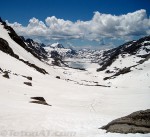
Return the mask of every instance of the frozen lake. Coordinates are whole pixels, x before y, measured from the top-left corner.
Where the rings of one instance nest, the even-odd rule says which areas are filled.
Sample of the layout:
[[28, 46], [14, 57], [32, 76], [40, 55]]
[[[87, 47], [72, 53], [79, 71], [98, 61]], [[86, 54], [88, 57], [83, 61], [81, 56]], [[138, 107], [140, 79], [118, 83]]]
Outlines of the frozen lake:
[[92, 63], [91, 60], [87, 59], [83, 59], [73, 58], [68, 58], [64, 60], [69, 66], [70, 67], [75, 68], [86, 69], [95, 68], [95, 69], [99, 67], [100, 66], [96, 63]]

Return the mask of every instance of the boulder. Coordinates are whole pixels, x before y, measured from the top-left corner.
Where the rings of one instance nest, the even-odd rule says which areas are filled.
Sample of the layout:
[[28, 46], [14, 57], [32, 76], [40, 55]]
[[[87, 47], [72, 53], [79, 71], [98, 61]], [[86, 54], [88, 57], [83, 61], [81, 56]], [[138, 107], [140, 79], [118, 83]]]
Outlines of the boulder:
[[9, 75], [8, 72], [5, 72], [3, 76], [4, 77], [9, 79]]
[[60, 79], [60, 76], [56, 76], [57, 79]]
[[34, 103], [39, 104], [51, 106], [52, 105], [49, 105], [43, 97], [32, 97], [30, 98], [34, 100], [29, 102], [32, 103]]
[[23, 83], [29, 86], [32, 86], [32, 83], [30, 82], [25, 82]]
[[106, 132], [121, 133], [125, 134], [130, 133], [141, 133], [145, 134], [146, 133], [150, 133], [150, 109], [148, 109], [144, 111], [138, 111], [131, 114], [127, 116], [114, 120], [106, 125], [100, 128], [100, 129], [104, 129], [108, 131]]

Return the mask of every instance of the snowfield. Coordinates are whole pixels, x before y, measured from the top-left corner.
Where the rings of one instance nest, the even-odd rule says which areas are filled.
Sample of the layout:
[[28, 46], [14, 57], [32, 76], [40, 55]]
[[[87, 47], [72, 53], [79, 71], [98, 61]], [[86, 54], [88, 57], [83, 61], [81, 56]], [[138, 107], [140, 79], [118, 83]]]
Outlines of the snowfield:
[[[42, 62], [29, 53], [10, 38], [7, 31], [0, 24], [0, 37], [6, 40], [15, 53], [25, 60], [35, 64], [40, 67], [44, 68], [49, 74], [44, 75], [20, 61], [0, 51], [0, 68], [7, 71], [12, 71], [9, 73], [10, 79], [4, 78], [0, 72], [0, 137], [9, 136], [7, 137], [15, 136], [19, 137], [23, 136], [28, 137], [43, 137], [47, 136], [51, 137], [55, 137], [59, 136], [64, 137], [73, 137], [71, 136], [80, 137], [150, 137], [150, 134], [124, 134], [108, 133], [104, 130], [98, 129], [114, 119], [127, 115], [135, 111], [149, 109], [150, 107], [150, 59], [142, 64], [137, 66], [134, 70], [127, 74], [118, 76], [117, 78], [104, 81], [103, 78], [107, 75], [103, 72], [96, 72], [96, 68], [89, 68], [85, 71], [63, 67], [52, 66]], [[31, 97], [35, 97], [37, 96], [45, 97], [46, 102], [53, 106], [30, 103], [32, 101]], [[134, 65], [129, 61], [134, 60], [134, 58], [130, 58], [124, 61], [126, 65]], [[115, 62], [113, 67], [120, 64], [120, 58]], [[22, 76], [31, 76], [33, 80], [31, 81]], [[100, 85], [111, 86], [109, 87], [95, 86], [97, 82]], [[25, 85], [24, 82], [31, 82], [32, 86]], [[60, 76], [60, 79], [57, 79], [56, 76]]]

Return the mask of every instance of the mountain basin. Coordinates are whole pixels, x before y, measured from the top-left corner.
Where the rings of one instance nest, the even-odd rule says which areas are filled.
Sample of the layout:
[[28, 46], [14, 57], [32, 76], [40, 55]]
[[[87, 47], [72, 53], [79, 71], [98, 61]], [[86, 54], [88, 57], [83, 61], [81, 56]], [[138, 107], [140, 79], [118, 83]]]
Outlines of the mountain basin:
[[86, 70], [94, 68], [96, 71], [96, 67], [97, 69], [99, 67], [98, 63], [92, 63], [90, 59], [75, 58], [67, 58], [63, 60], [65, 61], [64, 62], [68, 64], [69, 67], [77, 69], [77, 68], [80, 69], [85, 69]]

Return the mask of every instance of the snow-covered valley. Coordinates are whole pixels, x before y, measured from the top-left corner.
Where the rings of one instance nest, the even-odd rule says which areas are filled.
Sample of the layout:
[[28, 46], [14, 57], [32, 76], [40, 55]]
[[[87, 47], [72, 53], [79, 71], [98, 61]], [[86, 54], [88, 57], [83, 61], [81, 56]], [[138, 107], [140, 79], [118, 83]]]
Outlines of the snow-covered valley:
[[88, 70], [93, 69], [96, 70], [94, 69], [99, 68], [99, 64], [97, 63], [92, 63], [90, 59], [75, 58], [67, 58], [63, 60], [65, 61], [64, 62], [70, 66], [68, 67], [75, 68], [83, 69]]
[[[130, 134], [108, 133], [104, 130], [98, 129], [113, 120], [120, 117], [125, 116], [135, 111], [149, 109], [150, 107], [150, 59], [145, 57], [143, 62], [143, 58], [133, 55], [131, 56], [127, 54], [124, 57], [118, 54], [118, 58], [109, 66], [103, 71], [96, 71], [103, 65], [92, 64], [86, 60], [80, 60], [83, 65], [85, 61], [86, 70], [73, 69], [66, 66], [56, 66], [51, 64], [50, 61], [46, 61], [43, 59], [39, 60], [32, 54], [26, 50], [11, 38], [6, 28], [0, 22], [0, 37], [6, 41], [14, 53], [18, 55], [20, 59], [36, 65], [36, 66], [45, 70], [48, 74], [43, 74], [36, 70], [32, 65], [28, 65], [23, 62], [0, 50], [0, 101], [0, 137], [9, 136], [7, 137], [16, 136], [20, 137], [23, 136], [31, 137], [36, 136], [41, 137], [48, 136], [57, 137], [55, 136], [68, 137], [76, 136], [74, 137], [149, 137], [150, 134]], [[31, 97], [43, 97], [50, 106], [40, 104], [30, 103], [32, 101]], [[117, 68], [122, 69], [125, 67], [130, 67], [131, 71], [125, 74], [121, 74], [109, 79], [104, 80], [105, 77], [109, 77], [119, 72]], [[23, 83], [28, 81], [33, 86], [29, 86]], [[77, 62], [77, 60], [70, 58], [69, 62]], [[9, 76], [9, 78], [3, 77], [6, 72]], [[142, 55], [145, 55], [150, 52], [143, 53], [141, 50]], [[106, 73], [107, 70], [114, 72], [111, 73]], [[33, 79], [27, 79], [27, 77], [31, 77]], [[142, 63], [136, 63], [142, 60]]]

